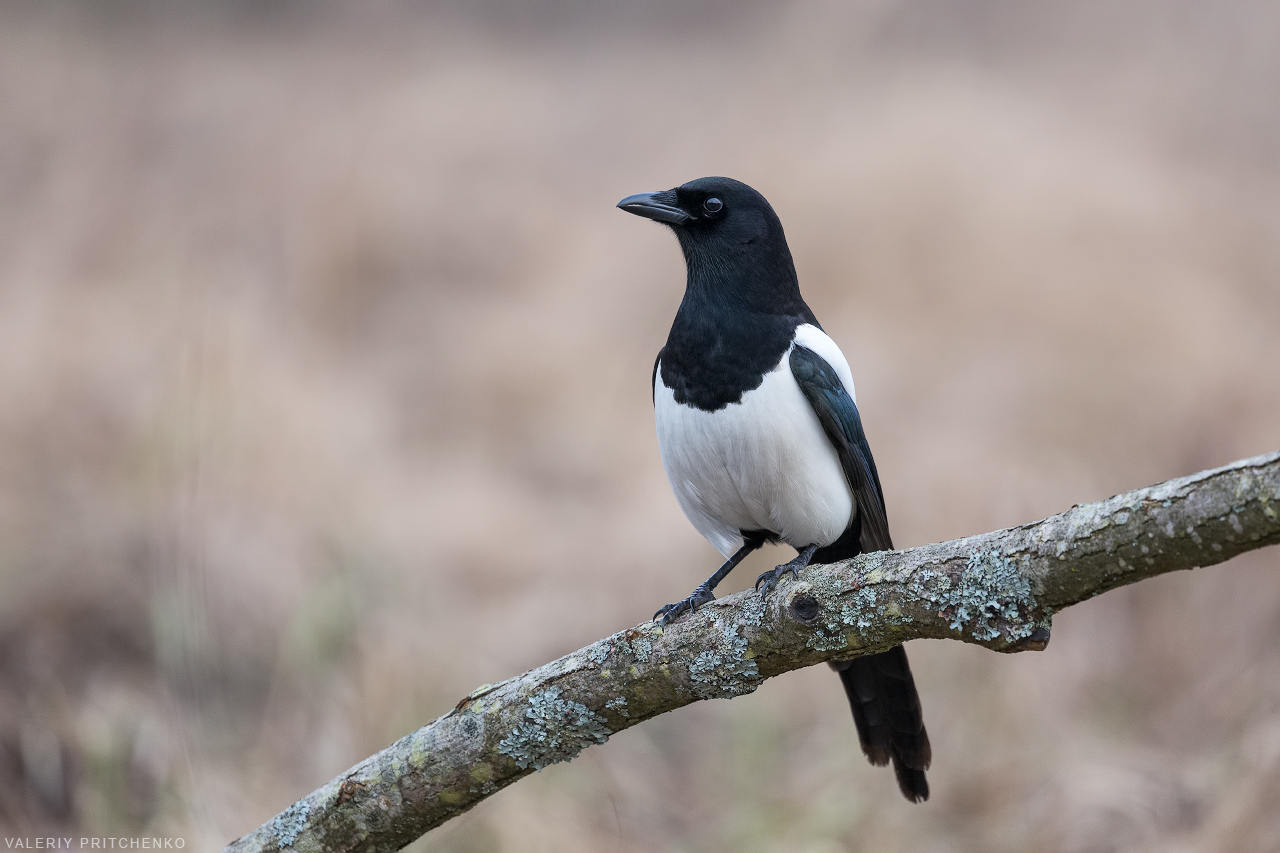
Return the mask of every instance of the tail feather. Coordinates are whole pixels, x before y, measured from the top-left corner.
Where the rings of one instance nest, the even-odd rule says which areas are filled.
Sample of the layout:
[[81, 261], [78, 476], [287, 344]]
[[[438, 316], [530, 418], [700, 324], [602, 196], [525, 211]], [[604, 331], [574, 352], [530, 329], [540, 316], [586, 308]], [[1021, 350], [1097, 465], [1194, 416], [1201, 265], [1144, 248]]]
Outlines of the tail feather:
[[908, 799], [917, 802], [927, 800], [929, 793], [925, 772], [931, 761], [931, 748], [924, 726], [920, 703], [904, 648], [899, 646], [886, 652], [830, 664], [839, 674], [849, 700], [863, 752], [872, 764], [881, 766], [892, 762], [900, 789]]

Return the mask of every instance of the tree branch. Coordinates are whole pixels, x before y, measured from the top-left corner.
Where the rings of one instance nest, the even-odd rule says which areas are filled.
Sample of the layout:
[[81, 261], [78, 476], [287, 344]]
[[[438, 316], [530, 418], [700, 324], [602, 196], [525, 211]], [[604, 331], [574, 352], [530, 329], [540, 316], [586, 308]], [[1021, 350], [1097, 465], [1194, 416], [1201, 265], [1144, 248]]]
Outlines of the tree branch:
[[581, 750], [637, 723], [702, 699], [737, 697], [754, 691], [766, 678], [820, 662], [869, 654], [915, 638], [950, 638], [1005, 652], [1044, 649], [1053, 613], [1100, 593], [1162, 573], [1216, 564], [1249, 550], [1280, 542], [1280, 451], [1073, 508], [1037, 523], [908, 550], [873, 553], [835, 564], [810, 567], [764, 602], [750, 590], [717, 600], [665, 630], [651, 622], [626, 630], [513, 679], [476, 689], [447, 714], [350, 769], [223, 851], [395, 851], [504, 787], [545, 766], [574, 758]]

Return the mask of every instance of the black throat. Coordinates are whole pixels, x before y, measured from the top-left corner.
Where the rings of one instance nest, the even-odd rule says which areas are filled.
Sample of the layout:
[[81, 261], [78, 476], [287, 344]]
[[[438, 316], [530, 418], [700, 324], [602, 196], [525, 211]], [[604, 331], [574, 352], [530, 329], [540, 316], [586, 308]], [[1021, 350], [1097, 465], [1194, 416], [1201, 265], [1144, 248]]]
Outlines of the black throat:
[[676, 229], [688, 268], [686, 291], [666, 343], [659, 355], [662, 383], [673, 391], [676, 402], [712, 412], [740, 401], [745, 393], [760, 386], [766, 374], [776, 367], [791, 344], [796, 328], [803, 323], [819, 324], [801, 297], [793, 262], [780, 228], [774, 233], [756, 231], [748, 240], [702, 239], [698, 232]]

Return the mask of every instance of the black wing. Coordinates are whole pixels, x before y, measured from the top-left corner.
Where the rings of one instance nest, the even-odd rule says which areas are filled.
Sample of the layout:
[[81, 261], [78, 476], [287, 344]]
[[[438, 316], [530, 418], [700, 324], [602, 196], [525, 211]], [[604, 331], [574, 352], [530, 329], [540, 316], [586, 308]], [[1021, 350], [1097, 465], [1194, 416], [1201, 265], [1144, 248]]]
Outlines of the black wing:
[[790, 354], [790, 368], [802, 392], [813, 408], [825, 433], [836, 451], [861, 516], [861, 543], [863, 552], [893, 549], [879, 479], [856, 406], [832, 366], [812, 350], [796, 346]]
[[[892, 762], [900, 789], [909, 800], [919, 803], [930, 796], [925, 773], [931, 762], [931, 749], [924, 723], [919, 699], [904, 649], [900, 646], [885, 652], [830, 664], [839, 672], [848, 698], [864, 753], [873, 764], [881, 765]], [[838, 455], [861, 514], [860, 548], [863, 552], [892, 549], [880, 483], [856, 406], [830, 364], [810, 350], [795, 346], [789, 359], [792, 372]], [[848, 550], [836, 556], [848, 556]]]

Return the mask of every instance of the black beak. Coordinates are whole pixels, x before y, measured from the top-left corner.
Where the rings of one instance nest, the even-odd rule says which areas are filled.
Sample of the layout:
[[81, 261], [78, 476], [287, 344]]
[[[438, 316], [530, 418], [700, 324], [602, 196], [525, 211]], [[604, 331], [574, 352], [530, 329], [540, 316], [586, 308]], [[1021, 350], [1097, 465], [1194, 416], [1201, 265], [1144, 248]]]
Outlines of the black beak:
[[675, 189], [662, 192], [637, 194], [626, 197], [618, 203], [617, 207], [625, 211], [639, 216], [674, 225], [682, 224], [694, 218], [677, 205], [677, 199]]

